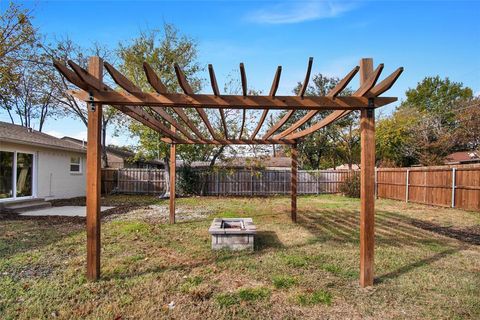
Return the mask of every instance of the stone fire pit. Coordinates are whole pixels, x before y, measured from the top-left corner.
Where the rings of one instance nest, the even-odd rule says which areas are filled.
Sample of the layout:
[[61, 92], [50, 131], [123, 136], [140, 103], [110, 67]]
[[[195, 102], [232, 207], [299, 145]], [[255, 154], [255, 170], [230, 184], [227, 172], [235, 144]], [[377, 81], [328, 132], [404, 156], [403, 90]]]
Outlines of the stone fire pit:
[[215, 218], [212, 223], [209, 229], [209, 233], [211, 234], [212, 244], [212, 249], [217, 250], [226, 248], [233, 250], [243, 250], [247, 249], [252, 250], [254, 249], [254, 237], [256, 233], [256, 228], [251, 218]]

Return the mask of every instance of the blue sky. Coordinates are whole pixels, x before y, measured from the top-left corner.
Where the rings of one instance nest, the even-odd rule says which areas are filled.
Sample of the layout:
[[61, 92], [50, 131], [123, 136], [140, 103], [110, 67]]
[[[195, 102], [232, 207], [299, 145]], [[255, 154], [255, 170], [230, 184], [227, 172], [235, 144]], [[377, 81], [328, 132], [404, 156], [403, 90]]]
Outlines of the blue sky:
[[[151, 1], [147, 2], [111, 1], [39, 1], [23, 3], [29, 7], [34, 8], [35, 24], [41, 32], [50, 36], [67, 36], [82, 45], [87, 46], [95, 41], [114, 47], [121, 41], [127, 41], [137, 35], [140, 30], [148, 28], [160, 28], [164, 22], [173, 23], [184, 33], [194, 38], [199, 44], [200, 61], [204, 66], [213, 62], [220, 84], [228, 73], [238, 69], [239, 62], [245, 62], [249, 86], [268, 92], [277, 64], [284, 66], [278, 94], [290, 94], [295, 83], [303, 79], [308, 57], [314, 56], [313, 72], [341, 77], [354, 67], [362, 57], [373, 57], [376, 63], [385, 63], [384, 76], [401, 66], [405, 68], [404, 73], [388, 95], [402, 97], [407, 89], [413, 87], [426, 76], [440, 75], [465, 84], [473, 89], [476, 94], [480, 94], [480, 1], [474, 1]], [[78, 136], [86, 132], [83, 124], [72, 119], [47, 123], [45, 132]], [[393, 105], [383, 109], [387, 113], [395, 109]], [[125, 143], [125, 139], [121, 137], [111, 142]], [[0, 1], [2, 11], [7, 5], [7, 1]], [[5, 115], [0, 115], [0, 120], [6, 120]]]

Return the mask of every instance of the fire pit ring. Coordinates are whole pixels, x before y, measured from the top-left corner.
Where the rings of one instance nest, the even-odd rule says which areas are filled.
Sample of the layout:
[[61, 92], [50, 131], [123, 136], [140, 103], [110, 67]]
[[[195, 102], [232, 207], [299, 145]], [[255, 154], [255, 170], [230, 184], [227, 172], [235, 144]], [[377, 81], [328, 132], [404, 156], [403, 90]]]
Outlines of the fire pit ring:
[[215, 218], [212, 223], [209, 229], [209, 232], [211, 236], [213, 250], [227, 249], [234, 250], [254, 250], [254, 239], [256, 232], [256, 228], [253, 222], [252, 218]]

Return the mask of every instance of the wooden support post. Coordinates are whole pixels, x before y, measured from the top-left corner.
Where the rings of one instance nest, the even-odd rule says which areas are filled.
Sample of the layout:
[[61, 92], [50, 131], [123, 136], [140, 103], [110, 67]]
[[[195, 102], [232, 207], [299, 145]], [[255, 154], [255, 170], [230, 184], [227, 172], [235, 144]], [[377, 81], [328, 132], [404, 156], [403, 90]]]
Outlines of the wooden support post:
[[[97, 280], [100, 276], [100, 255], [101, 251], [100, 238], [100, 209], [101, 187], [101, 131], [102, 109], [102, 104], [88, 102], [87, 105], [88, 112], [87, 159], [87, 166], [86, 171], [87, 175], [86, 184], [86, 201], [87, 211], [86, 215], [87, 235], [87, 278], [90, 280]], [[92, 76], [102, 81], [103, 65], [102, 59], [98, 57], [89, 58], [88, 71]]]
[[[375, 121], [373, 103], [373, 99], [369, 99], [369, 105], [371, 104], [372, 108], [362, 110], [360, 117], [361, 141], [361, 197], [360, 220], [360, 287], [372, 286], [374, 277], [374, 215], [375, 211], [374, 207], [375, 199], [374, 193], [375, 183]], [[373, 70], [373, 59], [362, 59], [360, 64], [361, 86], [365, 81]]]
[[298, 159], [298, 153], [297, 144], [293, 144], [291, 148], [291, 161], [292, 159], [291, 166], [291, 218], [292, 222], [297, 222], [297, 193]]
[[[169, 220], [170, 224], [174, 224], [175, 222], [175, 200], [176, 192], [175, 194], [176, 172], [176, 146], [173, 142], [170, 146], [170, 184], [169, 207], [170, 211]], [[175, 128], [172, 127], [172, 130], [175, 131]]]

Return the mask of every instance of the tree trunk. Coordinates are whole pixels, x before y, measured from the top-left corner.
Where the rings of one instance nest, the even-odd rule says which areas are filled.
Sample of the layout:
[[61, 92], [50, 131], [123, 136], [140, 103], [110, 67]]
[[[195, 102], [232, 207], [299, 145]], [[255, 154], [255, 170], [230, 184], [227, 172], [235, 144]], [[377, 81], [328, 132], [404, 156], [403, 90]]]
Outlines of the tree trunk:
[[164, 179], [165, 183], [165, 193], [160, 197], [163, 198], [169, 198], [170, 194], [170, 169], [169, 162], [170, 158], [171, 157], [167, 156], [163, 158], [163, 160], [165, 164], [164, 169], [165, 175]]
[[102, 163], [102, 167], [106, 168], [110, 167], [108, 165], [108, 159], [106, 147], [106, 128], [107, 124], [105, 121], [102, 126], [102, 134], [101, 143]]

